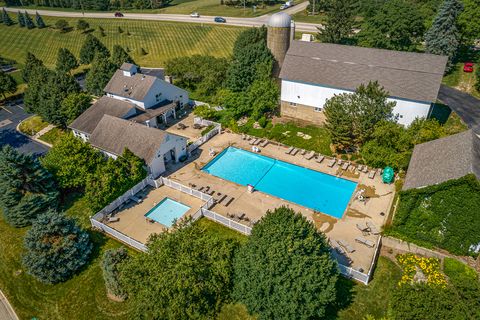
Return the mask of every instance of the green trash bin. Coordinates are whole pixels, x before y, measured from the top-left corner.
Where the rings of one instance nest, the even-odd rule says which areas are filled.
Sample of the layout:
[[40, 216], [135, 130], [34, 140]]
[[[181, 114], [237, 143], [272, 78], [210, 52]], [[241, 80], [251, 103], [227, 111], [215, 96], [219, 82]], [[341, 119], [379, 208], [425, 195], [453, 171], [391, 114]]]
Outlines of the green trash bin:
[[393, 182], [394, 180], [394, 170], [390, 167], [386, 167], [383, 172], [382, 177], [383, 182], [389, 184]]

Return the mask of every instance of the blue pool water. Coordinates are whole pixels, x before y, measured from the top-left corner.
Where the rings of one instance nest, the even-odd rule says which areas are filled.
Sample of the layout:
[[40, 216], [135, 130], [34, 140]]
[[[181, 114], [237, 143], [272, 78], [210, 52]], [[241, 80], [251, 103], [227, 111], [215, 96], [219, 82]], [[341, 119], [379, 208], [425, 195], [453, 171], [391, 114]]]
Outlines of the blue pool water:
[[179, 218], [183, 216], [190, 208], [190, 207], [171, 199], [167, 197], [150, 210], [149, 210], [145, 216], [170, 228], [172, 225], [174, 220]]
[[202, 170], [215, 176], [243, 185], [252, 184], [255, 189], [280, 198], [329, 215], [337, 218], [341, 218], [348, 204], [357, 184], [351, 181], [295, 165], [268, 157], [233, 147], [229, 147], [206, 165]]

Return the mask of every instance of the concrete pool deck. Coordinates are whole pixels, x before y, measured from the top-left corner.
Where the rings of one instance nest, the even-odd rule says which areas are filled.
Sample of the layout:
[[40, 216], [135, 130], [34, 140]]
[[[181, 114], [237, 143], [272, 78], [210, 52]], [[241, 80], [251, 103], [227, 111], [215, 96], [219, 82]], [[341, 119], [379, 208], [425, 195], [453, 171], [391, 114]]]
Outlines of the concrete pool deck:
[[[354, 241], [356, 237], [363, 237], [376, 243], [379, 236], [370, 234], [364, 236], [356, 225], [370, 221], [380, 230], [384, 224], [391, 207], [394, 196], [394, 186], [383, 184], [380, 176], [376, 175], [374, 179], [369, 179], [367, 173], [346, 173], [341, 177], [358, 183], [356, 191], [360, 188], [368, 188], [371, 195], [365, 203], [352, 198], [342, 218], [338, 219], [314, 211], [301, 206], [261, 192], [248, 193], [247, 188], [200, 171], [213, 157], [209, 156], [209, 150], [214, 150], [218, 154], [228, 147], [233, 146], [250, 151], [252, 146], [239, 135], [231, 133], [224, 133], [216, 136], [201, 146], [196, 159], [170, 174], [169, 178], [185, 185], [209, 186], [216, 191], [235, 198], [227, 207], [217, 203], [211, 210], [225, 216], [229, 214], [240, 214], [245, 213], [249, 220], [255, 221], [261, 219], [267, 210], [272, 210], [283, 205], [287, 206], [302, 214], [309, 220], [315, 223], [318, 229], [325, 233], [329, 239], [344, 240], [354, 248], [355, 252], [347, 254], [348, 258], [352, 260], [351, 266], [355, 269], [362, 269], [368, 273], [376, 250]], [[336, 176], [340, 166], [328, 167], [328, 159], [319, 164], [314, 159], [308, 160], [299, 154], [292, 156], [285, 154], [286, 147], [271, 143], [264, 148], [259, 147], [263, 155]], [[339, 257], [342, 264], [349, 265], [347, 257]], [[385, 215], [379, 215], [383, 211]]]

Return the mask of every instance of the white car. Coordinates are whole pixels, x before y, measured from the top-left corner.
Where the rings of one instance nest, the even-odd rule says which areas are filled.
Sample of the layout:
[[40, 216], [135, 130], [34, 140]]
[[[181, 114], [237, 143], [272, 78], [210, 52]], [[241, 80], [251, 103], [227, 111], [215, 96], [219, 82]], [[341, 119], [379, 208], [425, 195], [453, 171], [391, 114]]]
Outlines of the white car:
[[194, 12], [190, 14], [190, 16], [195, 18], [199, 18], [200, 16], [198, 12]]

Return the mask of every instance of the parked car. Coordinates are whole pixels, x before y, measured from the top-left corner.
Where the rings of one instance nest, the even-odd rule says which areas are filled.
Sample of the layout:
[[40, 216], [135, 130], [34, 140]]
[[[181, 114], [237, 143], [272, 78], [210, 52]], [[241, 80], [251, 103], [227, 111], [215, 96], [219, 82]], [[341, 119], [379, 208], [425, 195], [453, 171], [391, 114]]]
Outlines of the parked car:
[[119, 12], [115, 12], [114, 16], [117, 17], [124, 17], [123, 13]]
[[215, 17], [214, 20], [215, 22], [220, 23], [226, 23], [226, 19], [222, 17]]
[[197, 18], [201, 17], [200, 16], [198, 12], [194, 12], [190, 14], [190, 17]]
[[288, 8], [289, 6], [285, 4], [283, 4], [280, 6], [280, 10], [283, 10]]
[[467, 73], [473, 72], [474, 67], [474, 63], [470, 62], [465, 62], [464, 64], [463, 71], [465, 72], [469, 72]]

